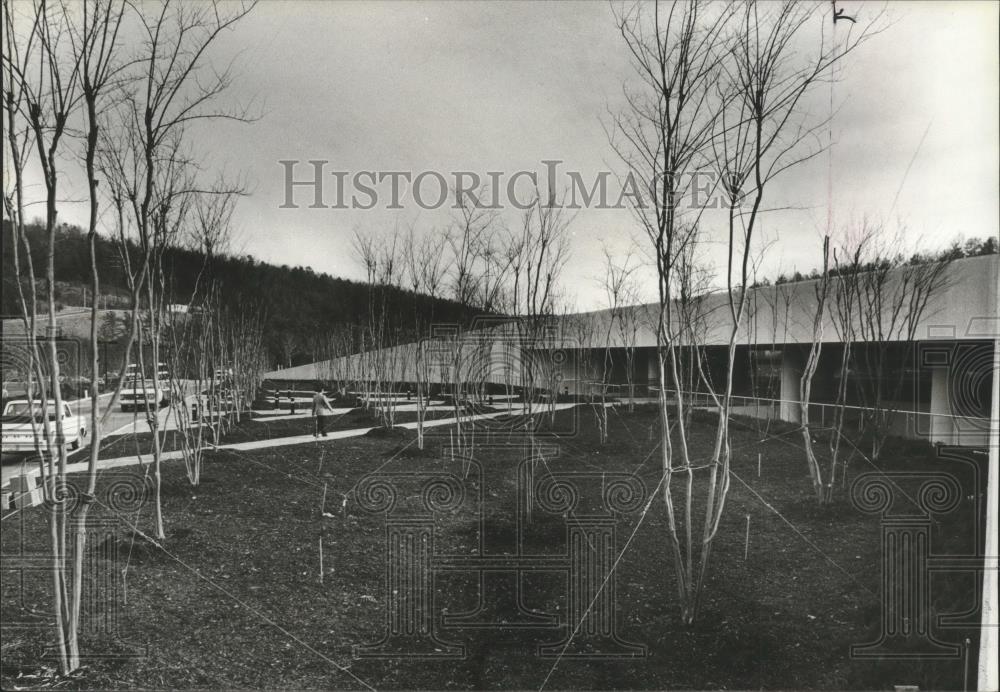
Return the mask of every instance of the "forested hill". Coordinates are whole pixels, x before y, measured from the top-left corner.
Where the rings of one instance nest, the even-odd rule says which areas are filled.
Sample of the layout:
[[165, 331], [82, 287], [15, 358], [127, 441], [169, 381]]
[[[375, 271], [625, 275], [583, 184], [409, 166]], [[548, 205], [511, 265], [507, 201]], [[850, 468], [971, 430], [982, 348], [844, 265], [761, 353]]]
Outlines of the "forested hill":
[[[275, 364], [298, 364], [326, 356], [332, 334], [350, 331], [356, 335], [358, 326], [367, 324], [372, 293], [367, 284], [317, 273], [310, 268], [278, 266], [258, 261], [249, 255], [240, 257], [213, 257], [206, 275], [217, 283], [227, 305], [262, 309], [265, 317], [265, 339]], [[57, 305], [66, 306], [90, 304], [86, 291], [90, 283], [89, 252], [85, 233], [78, 226], [61, 225], [56, 234], [55, 268]], [[400, 289], [389, 287], [378, 291], [393, 328], [412, 335], [418, 319], [424, 326], [431, 317], [435, 322], [466, 323], [473, 317], [473, 310], [451, 300], [437, 299]], [[125, 277], [119, 248], [111, 240], [101, 237], [96, 245], [101, 284], [101, 306], [128, 307]], [[172, 302], [188, 304], [205, 260], [203, 253], [177, 249], [165, 256], [164, 264], [172, 278]], [[2, 310], [5, 317], [20, 315], [12, 249], [13, 232], [7, 219], [3, 223], [3, 279]], [[40, 299], [44, 296], [43, 287], [47, 242], [42, 225], [32, 224], [27, 229]]]

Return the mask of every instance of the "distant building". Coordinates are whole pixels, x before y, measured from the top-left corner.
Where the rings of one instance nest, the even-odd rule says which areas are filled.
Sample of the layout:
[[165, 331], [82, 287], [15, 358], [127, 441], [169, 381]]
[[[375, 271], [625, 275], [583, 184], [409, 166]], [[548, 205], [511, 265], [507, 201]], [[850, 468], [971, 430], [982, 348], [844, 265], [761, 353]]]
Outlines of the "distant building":
[[[1000, 255], [989, 255], [956, 260], [946, 267], [946, 285], [931, 297], [909, 339], [896, 332], [877, 345], [863, 341], [850, 342], [855, 358], [847, 374], [851, 396], [846, 403], [856, 414], [863, 406], [856, 393], [884, 381], [903, 384], [892, 387], [893, 431], [900, 436], [925, 438], [933, 442], [979, 446], [987, 444], [992, 410], [993, 348], [1000, 335], [997, 288], [1000, 284]], [[464, 335], [469, 347], [463, 380], [498, 384], [520, 384], [519, 364], [538, 357], [559, 368], [559, 390], [586, 396], [606, 386], [614, 396], [650, 397], [660, 387], [654, 326], [660, 309], [655, 304], [631, 306], [621, 311], [635, 327], [628, 339], [612, 324], [610, 309], [547, 319], [548, 336], [526, 347], [511, 340], [511, 330], [502, 324]], [[816, 279], [750, 289], [751, 316], [745, 318], [739, 332], [733, 374], [734, 414], [800, 421], [799, 382], [811, 343]], [[724, 381], [730, 324], [726, 292], [704, 296], [698, 343], [706, 373], [716, 384]], [[840, 359], [845, 347], [831, 318], [824, 326], [823, 346], [810, 397], [810, 420], [822, 426], [829, 418], [840, 380]], [[264, 375], [269, 380], [294, 382], [356, 380], [376, 356], [370, 352], [273, 371]], [[383, 378], [399, 383], [414, 382], [415, 343], [379, 351]], [[695, 381], [689, 393], [703, 406], [712, 406], [710, 398]], [[430, 383], [456, 377], [445, 368], [430, 367]], [[690, 357], [690, 347], [678, 346], [681, 357]]]

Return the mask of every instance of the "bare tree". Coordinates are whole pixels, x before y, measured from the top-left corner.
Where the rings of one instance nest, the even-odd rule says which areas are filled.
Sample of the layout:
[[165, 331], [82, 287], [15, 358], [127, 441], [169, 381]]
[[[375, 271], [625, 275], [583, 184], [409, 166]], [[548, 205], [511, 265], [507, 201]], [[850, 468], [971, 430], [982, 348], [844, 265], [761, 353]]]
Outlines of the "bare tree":
[[[48, 323], [46, 372], [49, 390], [39, 404], [46, 445], [48, 469], [44, 469], [45, 493], [51, 509], [48, 515], [53, 560], [52, 571], [56, 633], [60, 668], [65, 674], [79, 667], [77, 628], [78, 609], [73, 597], [77, 590], [69, 586], [67, 565], [70, 555], [67, 544], [68, 513], [64, 499], [66, 491], [66, 453], [55, 294], [55, 269], [57, 206], [59, 199], [59, 155], [65, 144], [70, 121], [79, 105], [82, 52], [75, 50], [70, 40], [71, 22], [66, 13], [43, 3], [34, 6], [18, 25], [13, 3], [3, 2], [3, 8], [8, 50], [3, 56], [5, 77], [11, 78], [5, 97], [10, 132], [8, 138], [13, 154], [19, 154], [19, 147], [28, 143], [27, 135], [20, 139], [15, 117], [21, 119], [30, 129], [45, 187], [45, 231], [47, 239], [45, 277]], [[23, 224], [23, 178], [15, 183], [19, 221]], [[54, 402], [53, 426], [49, 426], [49, 395]], [[24, 321], [34, 327], [34, 315], [29, 319], [24, 314]], [[25, 35], [23, 50], [18, 40]], [[26, 278], [34, 284], [34, 273]], [[25, 161], [17, 156], [17, 166]], [[27, 308], [22, 295], [22, 308]]]
[[[24, 374], [27, 400], [34, 400], [37, 394], [42, 401], [48, 401], [48, 389], [37, 338], [37, 318], [39, 311], [35, 269], [25, 224], [25, 192], [24, 171], [30, 159], [34, 142], [34, 132], [26, 115], [27, 98], [31, 85], [23, 81], [38, 59], [39, 41], [34, 27], [23, 37], [16, 27], [13, 2], [3, 2], [0, 7], [3, 17], [4, 48], [2, 65], [3, 75], [3, 113], [6, 138], [4, 142], [4, 209], [10, 219], [13, 233], [11, 248], [21, 320], [25, 334], [27, 363]], [[42, 431], [33, 415], [31, 422], [40, 475], [44, 488], [50, 488], [46, 456], [52, 448], [52, 431], [47, 416], [41, 420]], [[32, 18], [36, 27], [41, 15], [36, 13]]]
[[767, 414], [762, 413], [762, 407], [765, 399], [772, 398], [770, 385], [773, 381], [773, 373], [767, 373], [770, 379], [763, 382], [765, 386], [761, 389], [760, 374], [761, 368], [774, 353], [773, 334], [771, 351], [766, 351], [761, 343], [762, 325], [766, 325], [766, 317], [770, 317], [770, 325], [776, 329], [775, 314], [766, 310], [770, 305], [767, 289], [768, 280], [759, 281], [761, 262], [764, 252], [751, 260], [752, 290], [749, 294], [746, 324], [746, 339], [748, 346], [748, 363], [750, 375], [750, 395], [755, 407], [754, 423], [762, 440], [769, 429], [771, 414], [773, 410], [773, 402], [766, 402]]
[[[175, 237], [167, 238], [160, 244], [166, 252], [177, 247], [190, 246], [201, 254], [202, 262], [185, 303], [186, 310], [163, 309], [162, 300], [159, 312], [164, 323], [168, 380], [167, 388], [189, 480], [194, 485], [199, 485], [205, 430], [211, 431], [213, 444], [218, 444], [231, 415], [238, 423], [241, 413], [254, 396], [259, 379], [254, 373], [260, 371], [256, 359], [261, 348], [262, 330], [258, 321], [246, 319], [245, 308], [238, 316], [223, 306], [219, 283], [206, 281], [217, 255], [228, 248], [231, 235], [231, 220], [240, 191], [221, 182], [210, 190], [194, 195], [186, 224]], [[163, 266], [161, 253], [154, 254], [154, 275], [161, 278], [161, 294], [176, 295], [171, 288], [171, 270]]]
[[189, 481], [194, 486], [199, 485], [206, 430], [213, 432], [213, 444], [219, 443], [219, 429], [214, 423], [217, 412], [214, 405], [216, 381], [215, 374], [219, 358], [219, 347], [215, 322], [219, 312], [218, 286], [212, 285], [204, 290], [195, 315], [187, 315], [177, 312], [168, 312], [166, 333], [169, 385], [174, 398], [172, 402], [181, 451]]
[[624, 354], [626, 386], [629, 399], [628, 410], [634, 412], [635, 387], [636, 347], [639, 329], [642, 323], [639, 305], [640, 295], [635, 273], [639, 266], [632, 263], [633, 256], [631, 250], [626, 256], [622, 264], [616, 269], [614, 275], [609, 271], [609, 282], [616, 287], [613, 292], [618, 295], [611, 301], [620, 306], [615, 310], [618, 335]]
[[[216, 104], [232, 82], [232, 68], [210, 72], [206, 69], [207, 55], [214, 43], [252, 10], [253, 3], [191, 4], [167, 1], [154, 5], [130, 6], [143, 41], [134, 62], [135, 76], [122, 85], [116, 116], [114, 136], [108, 138], [106, 162], [124, 195], [114, 197], [121, 216], [127, 207], [130, 223], [119, 223], [119, 228], [133, 227], [141, 252], [131, 281], [133, 294], [144, 292], [152, 348], [153, 370], [159, 367], [162, 317], [165, 295], [165, 276], [161, 270], [164, 251], [178, 240], [191, 203], [190, 197], [198, 190], [185, 149], [184, 130], [203, 120], [229, 119], [244, 122], [252, 119], [245, 109], [221, 110]], [[153, 461], [156, 484], [156, 538], [165, 539], [160, 497], [161, 459], [159, 417], [147, 408], [147, 415], [153, 434]], [[144, 365], [140, 348], [140, 366]]]
[[[142, 396], [147, 421], [152, 437], [153, 470], [155, 482], [155, 537], [162, 540], [165, 536], [162, 507], [162, 479], [161, 460], [167, 429], [161, 426], [160, 406], [162, 401], [170, 399], [169, 377], [165, 380], [162, 376], [164, 362], [164, 337], [171, 301], [168, 270], [165, 265], [165, 255], [177, 244], [188, 218], [193, 196], [189, 190], [193, 184], [186, 161], [179, 160], [173, 152], [166, 165], [160, 167], [156, 182], [160, 196], [156, 207], [147, 224], [138, 224], [141, 242], [149, 248], [148, 260], [149, 266], [145, 283], [146, 317], [144, 326], [149, 336], [151, 363], [146, 364], [143, 349], [139, 351], [140, 371], [149, 377], [148, 381], [152, 386], [153, 397]], [[143, 389], [148, 391], [149, 384], [143, 379]]]
[[603, 286], [609, 313], [605, 333], [600, 388], [601, 399], [597, 415], [601, 442], [607, 442], [608, 429], [607, 424], [607, 387], [613, 366], [613, 361], [611, 348], [612, 334], [616, 335], [621, 342], [621, 349], [624, 354], [624, 364], [631, 409], [634, 393], [633, 389], [635, 340], [637, 328], [633, 305], [637, 298], [633, 276], [637, 266], [632, 263], [633, 257], [631, 250], [626, 254], [621, 264], [616, 263], [614, 257], [607, 247], [603, 247], [604, 269]]
[[[428, 367], [425, 341], [434, 323], [434, 304], [439, 297], [448, 267], [445, 251], [448, 241], [448, 235], [431, 229], [421, 237], [416, 236], [415, 229], [412, 225], [403, 240], [402, 253], [408, 279], [408, 288], [412, 291], [414, 302], [413, 318], [414, 322], [413, 365], [413, 377], [416, 387], [417, 435], [418, 449], [424, 449], [424, 421], [430, 396], [430, 372]], [[426, 322], [424, 316], [424, 307], [419, 299], [422, 293], [428, 297]]]
[[871, 457], [877, 460], [891, 431], [908, 368], [914, 364], [897, 352], [898, 344], [913, 341], [932, 297], [947, 287], [949, 280], [947, 270], [950, 260], [916, 255], [908, 259], [903, 256], [899, 239], [879, 233], [877, 238], [866, 244], [868, 254], [862, 270], [857, 274], [856, 297], [859, 302], [856, 312], [858, 337], [865, 342], [864, 347], [854, 349], [854, 359], [867, 375], [858, 387], [864, 413], [865, 423], [871, 436]]
[[375, 234], [364, 233], [359, 229], [355, 229], [352, 246], [355, 255], [365, 270], [368, 298], [368, 322], [364, 325], [361, 336], [360, 359], [360, 382], [364, 407], [368, 408], [371, 403], [375, 376], [374, 351], [381, 346], [381, 318], [375, 313], [379, 303], [376, 292], [376, 284], [379, 268], [378, 243]]
[[344, 396], [349, 389], [356, 386], [357, 378], [353, 365], [357, 360], [353, 357], [355, 340], [353, 332], [355, 327], [351, 324], [336, 324], [325, 337], [319, 360], [326, 360], [327, 364], [323, 377], [330, 382], [339, 396]]
[[761, 294], [768, 307], [770, 321], [768, 330], [772, 336], [767, 352], [762, 354], [759, 350], [754, 354], [753, 370], [755, 386], [760, 378], [761, 369], [764, 369], [763, 394], [765, 398], [772, 400], [772, 407], [768, 414], [760, 431], [762, 440], [770, 430], [772, 418], [780, 412], [780, 401], [778, 405], [778, 411], [774, 411], [773, 400], [780, 399], [780, 376], [777, 361], [782, 355], [786, 342], [793, 294], [786, 283], [776, 282], [770, 288], [764, 287], [755, 292]]
[[532, 357], [532, 351], [538, 348], [554, 313], [556, 302], [556, 288], [562, 271], [569, 258], [569, 244], [568, 229], [573, 218], [556, 198], [543, 199], [537, 189], [531, 204], [522, 214], [520, 228], [510, 232], [507, 241], [510, 283], [508, 308], [506, 312], [514, 317], [518, 343], [525, 366], [521, 369], [529, 416], [532, 397], [538, 382], [546, 379], [544, 360]]
[[[42, 478], [50, 508], [49, 517], [53, 551], [54, 604], [60, 667], [64, 674], [80, 666], [78, 637], [87, 518], [96, 488], [96, 464], [103, 425], [120, 392], [125, 375], [123, 367], [111, 401], [101, 415], [97, 384], [100, 366], [98, 299], [100, 292], [96, 246], [101, 200], [98, 171], [106, 174], [108, 194], [115, 206], [118, 233], [123, 239], [131, 226], [125, 219], [127, 204], [134, 207], [143, 186], [124, 183], [140, 181], [141, 156], [113, 149], [107, 145], [144, 142], [148, 195], [143, 201], [144, 217], [133, 213], [133, 220], [154, 223], [166, 216], [162, 202], [151, 194], [161, 151], [174, 139], [171, 130], [206, 114], [202, 108], [229, 80], [227, 72], [196, 82], [197, 64], [208, 41], [198, 29], [210, 20], [228, 26], [228, 16], [212, 7], [191, 12], [169, 2], [159, 5], [159, 20], [144, 22], [144, 11], [121, 0], [94, 0], [80, 5], [46, 2], [19, 4], [2, 2], [5, 42], [3, 54], [5, 141], [13, 167], [13, 185], [4, 189], [4, 205], [15, 227], [14, 250], [22, 315], [29, 344], [29, 396], [34, 399], [34, 380], [41, 384], [41, 416], [48, 462], [42, 461]], [[80, 156], [87, 183], [89, 207], [88, 240], [90, 266], [90, 349], [91, 445], [86, 485], [77, 514], [73, 550], [67, 545], [66, 457], [55, 297], [55, 243], [61, 174], [69, 159], [64, 152], [75, 141], [81, 142]], [[46, 250], [45, 284], [48, 307], [47, 368], [36, 355], [36, 316], [35, 273], [24, 227], [24, 168], [33, 145], [44, 183]], [[120, 59], [119, 31], [127, 19], [135, 19], [146, 29], [152, 56], [142, 63]], [[126, 260], [126, 274], [132, 284], [132, 321], [125, 349], [126, 362], [139, 333], [139, 295], [143, 285], [148, 286], [148, 255], [137, 259], [126, 248], [127, 260], [138, 259], [141, 269]], [[146, 87], [144, 109], [131, 109], [132, 119], [115, 119], [111, 114], [128, 111], [121, 103], [137, 103], [143, 90], [134, 88], [144, 71]], [[174, 33], [161, 22], [182, 15], [191, 19], [176, 24]], [[50, 427], [47, 409], [51, 396], [55, 406]], [[30, 308], [21, 280], [29, 284]], [[170, 46], [157, 60], [157, 46]], [[72, 555], [72, 581], [67, 569]], [[22, 250], [27, 271], [22, 272]]]
[[222, 323], [224, 334], [228, 341], [228, 359], [222, 362], [222, 369], [229, 381], [226, 400], [231, 402], [236, 423], [240, 422], [242, 415], [248, 411], [263, 381], [263, 374], [267, 368], [266, 363], [266, 350], [263, 338], [266, 313], [261, 306], [243, 302], [237, 307], [231, 306], [222, 311]]
[[[734, 42], [725, 62], [726, 76], [718, 90], [722, 106], [717, 124], [719, 136], [712, 139], [716, 170], [725, 195], [728, 220], [728, 248], [726, 282], [731, 323], [725, 391], [719, 411], [718, 433], [712, 459], [699, 574], [695, 593], [699, 594], [704, 580], [713, 539], [718, 530], [728, 491], [730, 451], [728, 426], [737, 335], [746, 310], [750, 260], [766, 191], [775, 178], [815, 156], [821, 150], [815, 135], [827, 121], [815, 118], [803, 105], [805, 96], [830, 77], [833, 67], [875, 33], [874, 22], [868, 23], [856, 34], [839, 43], [825, 40], [825, 18], [818, 5], [802, 5], [791, 2], [763, 7], [753, 1], [740, 8]], [[802, 55], [800, 43], [808, 40], [809, 26], [818, 22], [821, 34], [812, 54]], [[744, 199], [749, 199], [749, 209], [744, 207]]]
[[[649, 201], [633, 202], [634, 213], [649, 240], [657, 274], [658, 313], [652, 318], [657, 347], [663, 495], [667, 512], [669, 544], [672, 550], [683, 621], [691, 623], [696, 615], [696, 583], [693, 528], [694, 472], [689, 453], [684, 411], [684, 381], [678, 356], [675, 308], [677, 259], [693, 240], [691, 233], [698, 225], [683, 223], [678, 205], [686, 179], [700, 166], [711, 141], [720, 110], [712, 89], [720, 77], [721, 43], [725, 37], [729, 11], [707, 18], [700, 4], [680, 2], [663, 4], [637, 5], [617, 15], [617, 25], [631, 58], [640, 86], [635, 90], [626, 90], [627, 107], [615, 117], [609, 132], [611, 144], [631, 174], [649, 186]], [[677, 512], [673, 479], [676, 472], [686, 473], [686, 482], [681, 492], [682, 514]], [[678, 416], [672, 423], [667, 388], [672, 384]], [[670, 432], [676, 426], [676, 448]]]
[[[675, 2], [649, 7], [649, 18], [642, 5], [618, 16], [618, 25], [644, 89], [627, 93], [627, 109], [613, 121], [612, 144], [631, 172], [652, 184], [651, 204], [636, 205], [636, 214], [653, 247], [657, 270], [660, 312], [657, 327], [664, 490], [670, 542], [674, 554], [683, 621], [694, 621], [713, 543], [718, 532], [729, 487], [730, 442], [729, 425], [737, 337], [746, 317], [749, 270], [765, 191], [776, 176], [816, 154], [809, 146], [819, 126], [804, 106], [803, 96], [829, 75], [832, 67], [871, 33], [868, 29], [843, 44], [814, 43], [813, 54], [801, 51], [810, 27], [824, 20], [818, 5], [744, 3], [738, 6], [706, 7], [699, 4]], [[725, 379], [717, 396], [717, 433], [705, 483], [705, 506], [696, 559], [693, 511], [695, 472], [689, 453], [681, 359], [675, 354], [680, 328], [675, 326], [674, 301], [678, 296], [678, 261], [696, 244], [700, 210], [694, 210], [694, 221], [684, 221], [677, 204], [690, 176], [704, 169], [713, 171], [724, 201], [728, 240], [725, 283], [730, 324]], [[679, 470], [686, 475], [680, 498], [684, 516], [676, 513], [671, 476]], [[668, 373], [675, 392], [676, 420], [671, 424], [666, 393]], [[670, 430], [675, 425], [681, 464], [676, 464]]]
[[[99, 209], [97, 162], [103, 120], [99, 115], [108, 104], [108, 94], [124, 64], [118, 58], [118, 33], [125, 13], [125, 4], [117, 0], [96, 0], [78, 8], [41, 2], [26, 13], [18, 27], [13, 4], [2, 3], [7, 42], [4, 54], [5, 110], [15, 180], [13, 195], [5, 195], [6, 206], [16, 224], [15, 254], [21, 242], [27, 258], [32, 307], [30, 320], [19, 281], [18, 288], [31, 353], [34, 358], [35, 318], [34, 272], [23, 226], [23, 168], [29, 139], [35, 143], [45, 183], [46, 227], [48, 238], [46, 279], [49, 308], [49, 373], [55, 405], [55, 437], [48, 429], [48, 397], [43, 386], [41, 402], [50, 467], [42, 475], [51, 505], [50, 526], [53, 541], [56, 621], [61, 670], [74, 671], [80, 663], [78, 638], [87, 519], [96, 487], [96, 462], [103, 419], [98, 401], [99, 352], [98, 297], [101, 291], [95, 250]], [[82, 131], [84, 170], [88, 187], [89, 210], [88, 239], [91, 279], [90, 351], [91, 445], [86, 485], [75, 519], [72, 582], [67, 591], [66, 509], [62, 497], [67, 482], [59, 366], [57, 355], [54, 290], [55, 229], [57, 213], [59, 172], [62, 165], [58, 155], [67, 137]], [[57, 476], [51, 472], [55, 455], [59, 460]], [[24, 51], [17, 37], [25, 37]]]
[[491, 271], [490, 260], [494, 259], [493, 233], [498, 230], [500, 223], [496, 210], [476, 203], [483, 192], [481, 188], [478, 195], [456, 194], [457, 213], [448, 235], [448, 242], [451, 252], [451, 288], [454, 299], [462, 305], [480, 307], [487, 311], [492, 308], [496, 293], [504, 278], [502, 272]]
[[[604, 395], [595, 400], [595, 386], [600, 394], [606, 387], [607, 378], [606, 355], [599, 363], [595, 363], [595, 354], [603, 347], [605, 354], [609, 347], [607, 339], [601, 345], [598, 338], [598, 324], [596, 315], [586, 314], [577, 315], [565, 314], [560, 320], [564, 334], [572, 339], [577, 348], [575, 366], [578, 377], [576, 384], [576, 393], [579, 401], [589, 403], [594, 413], [600, 441], [605, 443], [607, 436], [607, 418], [606, 409], [601, 405], [605, 400]], [[610, 331], [613, 320], [609, 315], [607, 331]], [[601, 377], [598, 382], [594, 377]]]
[[287, 331], [280, 335], [280, 344], [286, 367], [292, 367], [294, 357], [300, 352], [300, 348], [298, 335], [292, 332]]
[[[399, 297], [406, 280], [407, 254], [407, 241], [395, 227], [391, 232], [382, 234], [368, 234], [355, 230], [354, 253], [366, 270], [369, 306], [366, 333], [368, 347], [362, 351], [362, 363], [365, 370], [364, 379], [368, 388], [364, 396], [365, 406], [374, 406], [375, 414], [386, 428], [394, 427], [397, 405], [398, 385], [410, 379], [408, 358], [403, 357], [408, 350], [401, 347], [409, 335], [400, 326], [404, 317], [401, 311]], [[435, 277], [435, 284], [441, 280]]]
[[107, 93], [123, 66], [117, 59], [118, 35], [125, 12], [125, 3], [117, 0], [98, 1], [83, 5], [81, 23], [69, 22], [69, 33], [74, 55], [78, 56], [85, 125], [85, 169], [88, 187], [89, 211], [87, 232], [91, 277], [90, 354], [91, 437], [86, 486], [76, 518], [71, 616], [69, 626], [71, 641], [69, 665], [71, 670], [79, 666], [77, 635], [80, 628], [80, 612], [82, 600], [83, 565], [87, 534], [86, 520], [96, 492], [98, 454], [102, 437], [98, 384], [100, 366], [98, 297], [101, 293], [97, 256], [97, 228], [99, 220], [99, 203], [97, 165], [100, 130], [103, 124], [99, 114], [107, 104]]
[[810, 410], [812, 383], [822, 351], [830, 281], [829, 265], [830, 253], [830, 238], [826, 235], [823, 240], [823, 253], [822, 272], [814, 287], [815, 306], [813, 312], [813, 321], [810, 348], [804, 368], [800, 378], [799, 389], [800, 424], [806, 461], [818, 504], [828, 504], [832, 499], [834, 484], [833, 469], [828, 477], [824, 479], [822, 470], [813, 447], [812, 430], [810, 423]]
[[699, 262], [696, 254], [702, 243], [699, 227], [694, 226], [684, 231], [688, 239], [675, 259], [676, 322], [674, 340], [676, 347], [672, 356], [677, 361], [680, 386], [688, 394], [678, 401], [678, 415], [683, 417], [686, 428], [690, 428], [694, 408], [703, 390], [718, 404], [716, 393], [717, 387], [710, 369], [706, 367], [703, 343], [708, 329], [708, 307], [705, 302], [711, 288], [712, 273]]
[[833, 271], [836, 275], [832, 297], [833, 307], [832, 312], [834, 328], [842, 345], [837, 373], [837, 388], [833, 410], [829, 443], [830, 456], [828, 474], [831, 483], [836, 481], [838, 466], [842, 467], [841, 478], [846, 486], [846, 474], [850, 456], [841, 463], [841, 443], [844, 438], [845, 418], [847, 408], [849, 375], [851, 370], [854, 343], [858, 337], [858, 312], [860, 308], [859, 289], [862, 270], [868, 242], [873, 238], [866, 225], [856, 238], [847, 240], [839, 249], [835, 248], [832, 252], [834, 263]]

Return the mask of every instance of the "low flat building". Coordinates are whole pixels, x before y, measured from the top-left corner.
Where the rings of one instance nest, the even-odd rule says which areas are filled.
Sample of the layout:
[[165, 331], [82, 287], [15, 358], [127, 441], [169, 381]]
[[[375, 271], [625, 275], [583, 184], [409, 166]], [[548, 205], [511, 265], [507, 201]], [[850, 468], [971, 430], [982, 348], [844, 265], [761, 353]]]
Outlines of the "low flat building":
[[[888, 412], [893, 433], [947, 444], [986, 445], [990, 427], [995, 345], [1000, 335], [997, 293], [1000, 285], [1000, 256], [988, 255], [956, 260], [940, 269], [939, 286], [918, 306], [906, 297], [916, 272], [931, 270], [935, 265], [914, 265], [891, 271], [875, 297], [859, 298], [852, 320], [838, 317], [835, 296], [842, 280], [831, 277], [828, 304], [822, 320], [820, 355], [812, 386], [809, 421], [822, 427], [829, 420], [840, 392], [846, 392], [847, 417], [856, 416], [876, 405]], [[275, 382], [359, 381], [373, 376], [402, 388], [419, 379], [437, 388], [456, 381], [520, 390], [527, 386], [578, 396], [651, 397], [662, 387], [655, 331], [661, 317], [658, 303], [547, 318], [520, 324], [495, 318], [464, 332], [444, 324], [423, 341], [270, 372], [264, 377]], [[801, 416], [799, 384], [813, 340], [818, 279], [750, 288], [735, 342], [733, 377], [734, 413], [797, 422]], [[706, 294], [687, 305], [672, 304], [669, 319], [679, 360], [692, 364], [696, 342], [704, 376], [684, 378], [679, 387], [667, 376], [667, 392], [680, 392], [702, 406], [712, 406], [708, 383], [720, 392], [724, 387], [732, 322], [728, 292]], [[681, 324], [694, 324], [693, 333], [680, 329]], [[847, 369], [841, 364], [848, 349]], [[535, 364], [528, 376], [526, 363]]]

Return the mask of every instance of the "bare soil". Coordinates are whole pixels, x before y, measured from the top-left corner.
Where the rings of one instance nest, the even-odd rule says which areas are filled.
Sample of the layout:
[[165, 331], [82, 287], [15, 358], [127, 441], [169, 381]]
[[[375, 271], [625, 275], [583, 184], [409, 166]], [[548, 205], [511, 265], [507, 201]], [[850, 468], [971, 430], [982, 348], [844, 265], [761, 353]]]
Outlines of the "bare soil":
[[[881, 660], [851, 658], [849, 646], [877, 639], [881, 614], [881, 515], [861, 512], [849, 499], [852, 481], [876, 467], [855, 456], [835, 504], [820, 508], [812, 498], [798, 431], [783, 425], [763, 432], [756, 421], [734, 420], [733, 473], [724, 520], [714, 545], [699, 614], [692, 626], [682, 625], [662, 492], [657, 415], [650, 409], [611, 412], [609, 443], [600, 444], [588, 409], [557, 415], [557, 429], [574, 431], [539, 439], [544, 460], [525, 464], [528, 446], [514, 434], [479, 435], [474, 459], [451, 458], [442, 447], [447, 437], [428, 437], [426, 450], [418, 450], [412, 431], [241, 453], [207, 452], [200, 487], [191, 487], [179, 463], [165, 463], [162, 496], [167, 539], [152, 543], [152, 499], [123, 509], [99, 503], [91, 515], [113, 521], [113, 530], [88, 548], [102, 550], [110, 580], [94, 582], [96, 604], [117, 614], [116, 637], [85, 635], [86, 666], [72, 678], [58, 678], [50, 653], [51, 578], [43, 563], [49, 533], [43, 507], [3, 517], [3, 567], [42, 564], [3, 580], [2, 687], [87, 688], [530, 689], [891, 689], [894, 684], [915, 684], [924, 689], [962, 689], [964, 658]], [[398, 593], [386, 581], [387, 520], [433, 506], [434, 555], [559, 555], [571, 523], [601, 512], [588, 488], [604, 491], [621, 476], [642, 480], [638, 505], [616, 515], [614, 599], [619, 640], [645, 647], [645, 655], [629, 658], [538, 656], [538, 648], [573, 633], [565, 572], [526, 570], [520, 588], [522, 610], [512, 607], [512, 581], [500, 575], [481, 592], [474, 571], [435, 571], [428, 611], [442, 648], [462, 645], [465, 654], [455, 659], [428, 657], [354, 658], [355, 647], [378, 642], [387, 629], [387, 606]], [[894, 441], [877, 464], [905, 494], [918, 492], [919, 474], [944, 473], [961, 485], [961, 500], [949, 511], [932, 517], [931, 554], [974, 555], [982, 513], [974, 474], [984, 469], [984, 457], [965, 450], [937, 450], [921, 443]], [[931, 582], [932, 616], [958, 613], [971, 626], [933, 627], [936, 637], [951, 644], [970, 639], [970, 682], [976, 670], [978, 604], [975, 573], [937, 572]], [[704, 460], [712, 448], [714, 419], [697, 415], [691, 428], [694, 461]], [[573, 472], [580, 490], [574, 510], [560, 510], [560, 493], [537, 482]], [[448, 492], [405, 484], [447, 475], [460, 479], [460, 505], [450, 509]], [[391, 513], [380, 511], [372, 473], [401, 487]], [[312, 421], [286, 421], [262, 429], [240, 426], [243, 435], [299, 434]], [[481, 606], [488, 625], [480, 628], [446, 622], [446, 617]], [[124, 477], [120, 470], [102, 474], [99, 499]], [[528, 486], [536, 494], [527, 515], [517, 497]], [[547, 626], [520, 629], [512, 623], [548, 617]], [[686, 476], [677, 474], [672, 487], [680, 492]]]

